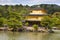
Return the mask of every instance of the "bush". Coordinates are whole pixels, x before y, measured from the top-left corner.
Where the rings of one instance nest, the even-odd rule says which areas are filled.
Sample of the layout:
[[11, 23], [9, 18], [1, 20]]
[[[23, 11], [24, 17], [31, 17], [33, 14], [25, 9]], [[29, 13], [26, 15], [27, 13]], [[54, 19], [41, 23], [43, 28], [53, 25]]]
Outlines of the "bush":
[[35, 31], [38, 31], [38, 25], [34, 24], [33, 27]]

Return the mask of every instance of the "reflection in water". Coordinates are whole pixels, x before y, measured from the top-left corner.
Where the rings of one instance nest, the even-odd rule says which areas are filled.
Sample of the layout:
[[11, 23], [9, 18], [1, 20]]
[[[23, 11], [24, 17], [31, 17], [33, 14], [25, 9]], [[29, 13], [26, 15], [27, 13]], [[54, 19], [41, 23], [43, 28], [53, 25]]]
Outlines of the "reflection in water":
[[60, 40], [60, 32], [54, 33], [42, 33], [30, 32], [0, 32], [0, 40]]

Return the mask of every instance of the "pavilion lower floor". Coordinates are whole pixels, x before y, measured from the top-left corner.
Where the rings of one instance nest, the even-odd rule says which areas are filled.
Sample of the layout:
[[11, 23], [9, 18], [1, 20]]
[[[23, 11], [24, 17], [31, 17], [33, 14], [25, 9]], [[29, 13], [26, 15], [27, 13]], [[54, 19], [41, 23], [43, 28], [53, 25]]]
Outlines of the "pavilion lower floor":
[[41, 26], [40, 22], [41, 23], [40, 21], [25, 21], [25, 23], [28, 23], [28, 26], [33, 26], [35, 24], [39, 26]]

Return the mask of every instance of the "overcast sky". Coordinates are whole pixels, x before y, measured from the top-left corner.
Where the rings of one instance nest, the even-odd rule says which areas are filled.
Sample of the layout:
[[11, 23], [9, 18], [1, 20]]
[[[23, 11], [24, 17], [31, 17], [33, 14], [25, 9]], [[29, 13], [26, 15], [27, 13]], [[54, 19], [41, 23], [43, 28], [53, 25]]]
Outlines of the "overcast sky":
[[0, 0], [0, 5], [6, 5], [4, 4], [10, 5], [21, 4], [26, 5], [30, 5], [41, 4], [55, 4], [60, 5], [60, 0]]

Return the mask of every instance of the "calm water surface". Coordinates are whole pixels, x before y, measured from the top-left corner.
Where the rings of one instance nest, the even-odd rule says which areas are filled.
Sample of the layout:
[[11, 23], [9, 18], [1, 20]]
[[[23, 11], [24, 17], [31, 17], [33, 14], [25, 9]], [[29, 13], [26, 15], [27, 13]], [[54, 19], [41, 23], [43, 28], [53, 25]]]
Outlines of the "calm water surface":
[[54, 33], [40, 33], [28, 32], [13, 32], [15, 33], [11, 32], [0, 32], [0, 40], [60, 40], [60, 31], [58, 31]]

